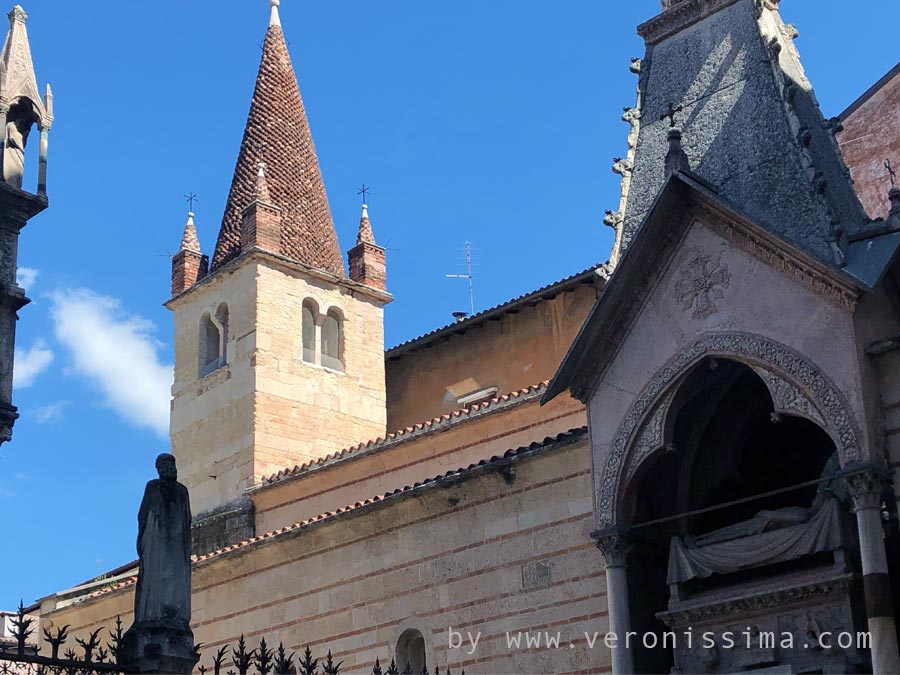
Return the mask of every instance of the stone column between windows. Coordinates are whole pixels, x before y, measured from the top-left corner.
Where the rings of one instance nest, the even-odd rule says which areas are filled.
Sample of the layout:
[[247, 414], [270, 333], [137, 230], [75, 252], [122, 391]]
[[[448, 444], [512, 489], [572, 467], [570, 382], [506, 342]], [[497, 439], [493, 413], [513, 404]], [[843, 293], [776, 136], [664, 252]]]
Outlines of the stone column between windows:
[[892, 675], [900, 673], [900, 658], [896, 633], [891, 587], [881, 519], [881, 497], [886, 478], [874, 465], [867, 465], [857, 468], [849, 467], [844, 472], [853, 500], [858, 525], [866, 611], [871, 639], [872, 675]]
[[322, 366], [322, 328], [326, 315], [321, 312], [316, 312], [314, 316], [314, 341], [313, 345], [314, 351], [314, 363], [318, 366]]
[[626, 634], [630, 628], [630, 616], [626, 558], [632, 547], [632, 540], [624, 529], [613, 527], [593, 533], [598, 548], [604, 557], [607, 587], [609, 632], [616, 637], [611, 650], [612, 664], [613, 675], [631, 675], [634, 671], [632, 653], [626, 646]]

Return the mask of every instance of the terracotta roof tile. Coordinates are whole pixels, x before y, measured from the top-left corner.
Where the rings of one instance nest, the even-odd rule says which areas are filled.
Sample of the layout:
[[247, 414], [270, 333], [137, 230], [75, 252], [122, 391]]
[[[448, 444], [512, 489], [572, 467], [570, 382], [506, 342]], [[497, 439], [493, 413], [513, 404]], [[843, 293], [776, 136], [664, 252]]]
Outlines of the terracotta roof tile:
[[495, 409], [537, 398], [545, 391], [550, 381], [545, 381], [506, 394], [497, 396], [487, 401], [472, 404], [467, 407], [405, 428], [376, 439], [372, 439], [314, 460], [281, 471], [264, 479], [263, 484], [255, 489], [263, 489], [290, 478], [294, 478], [311, 470], [366, 450], [373, 450], [388, 444], [441, 429], [446, 426]]
[[[528, 445], [513, 449], [458, 469], [449, 471], [431, 478], [413, 483], [332, 511], [328, 511], [315, 516], [269, 532], [265, 533], [199, 556], [192, 556], [192, 563], [202, 562], [262, 542], [290, 533], [316, 523], [363, 508], [384, 502], [388, 500], [425, 487], [438, 484], [445, 480], [458, 478], [485, 467], [498, 465], [525, 456], [567, 445], [585, 437], [587, 433], [587, 427], [579, 427]], [[85, 596], [81, 601], [92, 599], [135, 584], [137, 580], [137, 576], [131, 576], [114, 584]]]
[[563, 446], [583, 438], [587, 435], [587, 427], [579, 427], [528, 445], [513, 449], [458, 469], [449, 471], [431, 478], [413, 483], [332, 511], [325, 512], [314, 517], [300, 521], [288, 526], [257, 536], [243, 542], [217, 550], [201, 556], [194, 556], [193, 560], [197, 562], [204, 561], [241, 548], [286, 534], [312, 524], [382, 502], [397, 496], [450, 479], [459, 477], [481, 468], [506, 462], [520, 457]]
[[345, 270], [306, 114], [281, 27], [273, 24], [267, 31], [256, 85], [211, 268], [215, 270], [239, 254], [242, 213], [255, 196], [260, 161], [264, 163], [267, 183], [272, 203], [282, 209], [281, 250], [273, 252], [344, 278]]

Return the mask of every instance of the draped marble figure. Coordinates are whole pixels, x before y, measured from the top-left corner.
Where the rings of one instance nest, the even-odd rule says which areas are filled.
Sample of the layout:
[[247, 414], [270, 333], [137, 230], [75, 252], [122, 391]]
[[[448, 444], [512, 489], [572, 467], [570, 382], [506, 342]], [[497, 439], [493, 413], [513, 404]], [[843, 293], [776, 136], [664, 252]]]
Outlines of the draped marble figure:
[[191, 516], [188, 490], [177, 481], [175, 458], [169, 454], [161, 454], [156, 461], [159, 478], [148, 482], [138, 515], [138, 528], [137, 549], [140, 565], [135, 597], [135, 625], [155, 624], [173, 628], [185, 628], [189, 626], [191, 589]]
[[158, 456], [155, 464], [160, 478], [148, 481], [139, 511], [137, 545], [139, 568], [134, 600], [134, 622], [125, 635], [118, 659], [130, 672], [180, 674], [189, 674], [200, 657], [195, 648], [190, 624], [191, 612], [191, 514], [188, 491], [177, 479], [175, 456], [165, 453]]

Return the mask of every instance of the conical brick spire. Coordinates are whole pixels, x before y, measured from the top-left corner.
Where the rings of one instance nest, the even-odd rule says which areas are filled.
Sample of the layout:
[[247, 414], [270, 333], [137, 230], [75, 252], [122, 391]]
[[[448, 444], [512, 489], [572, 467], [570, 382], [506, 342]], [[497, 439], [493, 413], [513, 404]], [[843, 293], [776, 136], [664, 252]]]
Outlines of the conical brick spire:
[[241, 252], [242, 213], [256, 196], [260, 162], [266, 163], [265, 175], [271, 204], [281, 208], [280, 254], [342, 278], [346, 275], [307, 118], [277, 12], [277, 0], [271, 0], [272, 16], [266, 35], [256, 86], [212, 263], [213, 271]]

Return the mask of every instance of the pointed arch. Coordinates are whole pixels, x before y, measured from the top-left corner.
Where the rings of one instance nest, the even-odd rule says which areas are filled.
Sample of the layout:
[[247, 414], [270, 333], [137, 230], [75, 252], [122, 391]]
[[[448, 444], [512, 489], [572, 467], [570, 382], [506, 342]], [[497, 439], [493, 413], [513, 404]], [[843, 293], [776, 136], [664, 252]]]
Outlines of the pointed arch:
[[597, 500], [597, 516], [600, 527], [609, 527], [617, 523], [620, 513], [621, 497], [630, 476], [634, 475], [640, 462], [662, 446], [661, 430], [668, 421], [668, 414], [676, 392], [686, 376], [702, 360], [711, 357], [727, 358], [747, 365], [760, 375], [771, 394], [776, 411], [801, 416], [819, 423], [835, 443], [842, 465], [847, 465], [861, 460], [857, 431], [845, 399], [838, 389], [816, 366], [801, 355], [788, 347], [762, 336], [742, 333], [715, 333], [703, 336], [675, 356], [654, 375], [626, 413], [614, 438], [600, 479]]

